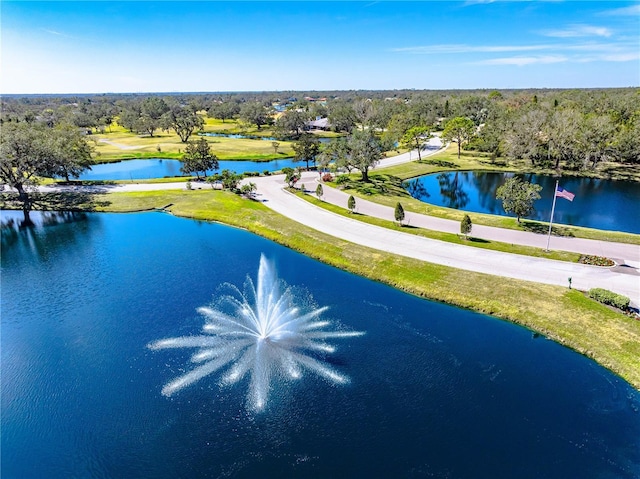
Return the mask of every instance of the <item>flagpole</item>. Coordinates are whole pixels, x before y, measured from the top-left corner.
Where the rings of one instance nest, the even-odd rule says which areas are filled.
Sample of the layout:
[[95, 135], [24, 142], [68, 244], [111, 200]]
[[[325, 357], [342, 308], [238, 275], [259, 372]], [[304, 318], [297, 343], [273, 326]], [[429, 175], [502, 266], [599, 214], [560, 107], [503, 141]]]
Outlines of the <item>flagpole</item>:
[[558, 190], [559, 180], [556, 180], [556, 183], [553, 195], [553, 202], [550, 221], [549, 223], [549, 227], [547, 244], [545, 252], [549, 252], [549, 247], [550, 239], [552, 228], [552, 224], [554, 213], [557, 195], [556, 194]]

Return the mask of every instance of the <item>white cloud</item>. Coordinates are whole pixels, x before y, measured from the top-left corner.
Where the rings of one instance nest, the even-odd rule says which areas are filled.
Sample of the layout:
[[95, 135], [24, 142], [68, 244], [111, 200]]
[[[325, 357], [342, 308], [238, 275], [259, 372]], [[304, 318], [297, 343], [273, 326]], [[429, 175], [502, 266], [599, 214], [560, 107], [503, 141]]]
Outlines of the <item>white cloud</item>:
[[440, 45], [432, 45], [396, 48], [390, 49], [390, 51], [402, 53], [419, 54], [441, 54], [464, 53], [492, 53], [507, 52], [530, 51], [550, 49], [554, 47], [547, 45], [505, 45], [483, 46], [475, 46], [463, 44], [442, 44]]
[[476, 5], [481, 4], [488, 4], [493, 3], [497, 0], [466, 0], [463, 5], [466, 6]]
[[609, 37], [612, 35], [612, 31], [605, 27], [592, 26], [590, 25], [577, 24], [568, 26], [564, 29], [554, 30], [546, 30], [539, 32], [544, 36], [560, 38], [565, 38], [586, 37], [590, 36]]
[[473, 63], [477, 65], [508, 65], [523, 66], [535, 64], [547, 64], [567, 62], [568, 58], [561, 55], [547, 55], [545, 56], [522, 56], [498, 58], [479, 61]]
[[631, 52], [611, 53], [598, 55], [588, 56], [582, 56], [576, 57], [575, 62], [580, 63], [603, 62], [623, 62], [636, 61], [640, 60], [640, 52]]
[[608, 16], [636, 16], [640, 15], [640, 4], [636, 5], [614, 9], [608, 10], [601, 12], [601, 15]]

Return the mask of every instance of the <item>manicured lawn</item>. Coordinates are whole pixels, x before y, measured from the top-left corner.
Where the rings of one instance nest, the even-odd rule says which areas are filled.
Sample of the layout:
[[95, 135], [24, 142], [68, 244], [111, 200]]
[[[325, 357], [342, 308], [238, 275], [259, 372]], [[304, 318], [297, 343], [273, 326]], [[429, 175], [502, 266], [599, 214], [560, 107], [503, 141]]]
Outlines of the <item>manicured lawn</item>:
[[[460, 222], [465, 214], [469, 214], [474, 224], [526, 231], [547, 231], [548, 223], [524, 219], [520, 225], [515, 218], [467, 212], [428, 204], [413, 198], [400, 186], [402, 180], [437, 172], [461, 170], [514, 171], [514, 167], [493, 166], [489, 158], [464, 151], [459, 161], [456, 148], [453, 144], [445, 152], [424, 159], [421, 163], [413, 162], [376, 170], [369, 175], [374, 186], [358, 183], [359, 174], [351, 175], [358, 188], [344, 189], [349, 193], [393, 208], [400, 201], [406, 211], [438, 217]], [[554, 225], [553, 232], [558, 235], [640, 245], [640, 235], [579, 227]], [[515, 171], [532, 171], [516, 168]]]
[[544, 249], [532, 247], [503, 243], [481, 239], [477, 239], [470, 235], [469, 239], [464, 239], [464, 236], [450, 233], [436, 231], [415, 227], [409, 225], [401, 226], [392, 221], [382, 219], [356, 213], [350, 213], [348, 209], [337, 206], [320, 200], [311, 194], [306, 194], [296, 191], [296, 195], [315, 205], [345, 217], [378, 226], [432, 239], [463, 245], [503, 252], [570, 262], [578, 262], [581, 255], [577, 253], [558, 251], [545, 252]]
[[[159, 131], [152, 137], [134, 134], [114, 128], [112, 133], [97, 134], [91, 135], [96, 154], [96, 162], [107, 162], [122, 159], [147, 158], [169, 158], [176, 159], [181, 158], [184, 151], [185, 145], [176, 134]], [[219, 137], [206, 137], [211, 146], [212, 151], [222, 160], [266, 160], [278, 159], [293, 156], [293, 150], [290, 142], [280, 141], [277, 154], [269, 141], [254, 139], [238, 139]], [[190, 139], [197, 139], [199, 136], [193, 135]]]

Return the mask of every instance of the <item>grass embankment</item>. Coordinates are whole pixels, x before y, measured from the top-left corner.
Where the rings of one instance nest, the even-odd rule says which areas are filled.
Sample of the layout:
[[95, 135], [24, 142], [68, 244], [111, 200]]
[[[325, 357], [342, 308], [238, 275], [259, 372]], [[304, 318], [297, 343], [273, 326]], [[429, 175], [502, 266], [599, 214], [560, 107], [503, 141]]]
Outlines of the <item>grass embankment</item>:
[[[492, 163], [488, 156], [474, 152], [463, 152], [460, 159], [457, 158], [457, 149], [454, 144], [444, 152], [424, 159], [420, 162], [412, 162], [376, 170], [370, 174], [371, 183], [363, 183], [358, 180], [359, 174], [350, 175], [353, 180], [345, 190], [350, 194], [394, 208], [397, 202], [401, 202], [406, 211], [447, 219], [460, 222], [465, 214], [469, 214], [474, 225], [482, 225], [547, 234], [549, 223], [524, 219], [520, 224], [512, 217], [474, 213], [431, 205], [411, 197], [402, 186], [402, 181], [427, 174], [442, 172], [475, 170], [505, 172], [534, 173], [522, 162], [512, 162], [508, 166]], [[553, 225], [553, 234], [557, 235], [640, 245], [640, 235], [579, 227], [560, 225]], [[601, 167], [607, 171], [613, 171], [614, 165], [609, 164]], [[536, 174], [554, 174], [555, 172], [540, 169]], [[631, 167], [624, 166], [621, 170], [617, 170], [620, 177], [620, 171], [632, 171]], [[633, 170], [640, 182], [640, 167]]]
[[230, 193], [210, 190], [188, 191], [168, 191], [127, 193], [117, 193], [95, 197], [96, 209], [103, 211], [141, 211], [159, 208], [172, 204], [168, 209], [175, 215], [202, 220], [216, 221], [242, 228], [284, 245], [321, 261], [361, 276], [376, 280], [418, 296], [447, 303], [481, 312], [525, 326], [592, 358], [602, 365], [617, 373], [636, 388], [640, 390], [640, 322], [612, 310], [588, 298], [580, 291], [470, 272], [423, 262], [355, 245], [314, 230], [306, 228], [270, 210], [261, 203], [243, 199]]
[[[118, 126], [111, 126], [111, 132], [95, 134], [89, 138], [93, 141], [96, 154], [94, 159], [99, 163], [112, 162], [127, 159], [142, 159], [155, 158], [180, 159], [184, 153], [185, 145], [173, 131], [167, 132], [158, 130], [153, 137], [131, 133]], [[212, 152], [221, 160], [243, 160], [266, 161], [290, 157], [294, 154], [291, 142], [279, 141], [277, 153], [274, 149], [271, 142], [259, 139], [240, 139], [220, 137], [210, 137], [204, 136], [211, 145]], [[190, 139], [195, 139], [203, 137], [194, 133]], [[218, 129], [211, 132], [225, 133], [224, 129]]]
[[394, 221], [386, 220], [357, 213], [352, 213], [346, 208], [322, 201], [311, 195], [296, 190], [295, 195], [319, 207], [345, 217], [388, 229], [436, 240], [457, 244], [502, 252], [570, 262], [578, 262], [581, 255], [576, 253], [552, 250], [548, 252], [541, 248], [510, 244], [475, 238], [471, 235], [467, 240], [461, 235], [415, 227], [409, 225], [401, 226]]

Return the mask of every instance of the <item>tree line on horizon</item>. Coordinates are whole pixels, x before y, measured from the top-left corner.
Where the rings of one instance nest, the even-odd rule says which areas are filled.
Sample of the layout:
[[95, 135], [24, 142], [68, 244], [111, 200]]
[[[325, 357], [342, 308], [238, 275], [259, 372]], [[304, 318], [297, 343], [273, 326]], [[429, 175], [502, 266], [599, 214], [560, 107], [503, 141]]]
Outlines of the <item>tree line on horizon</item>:
[[[577, 171], [597, 168], [601, 163], [611, 161], [626, 164], [640, 164], [640, 89], [587, 90], [425, 91], [335, 92], [321, 96], [318, 92], [279, 92], [214, 94], [43, 96], [6, 96], [1, 99], [0, 120], [1, 136], [0, 181], [17, 189], [27, 218], [31, 200], [28, 189], [38, 176], [76, 177], [91, 165], [92, 150], [86, 140], [86, 133], [105, 131], [115, 122], [132, 132], [152, 137], [158, 129], [174, 131], [194, 151], [200, 151], [189, 138], [204, 125], [203, 115], [223, 120], [236, 119], [246, 126], [268, 127], [271, 135], [294, 141], [295, 160], [322, 166], [332, 162], [349, 170], [358, 169], [364, 182], [369, 181], [368, 172], [385, 152], [400, 148], [418, 149], [418, 160], [422, 144], [438, 129], [444, 139], [456, 142], [459, 157], [463, 149], [488, 153], [493, 161], [498, 158], [524, 160], [534, 168], [551, 168]], [[323, 147], [317, 137], [305, 131], [309, 119], [328, 118], [329, 126], [342, 137]], [[206, 144], [207, 155], [197, 154], [185, 157], [185, 172], [197, 172], [215, 156]]]
[[[202, 114], [225, 121], [235, 119], [258, 128], [268, 127], [271, 133], [281, 139], [298, 140], [304, 133], [308, 122], [316, 118], [327, 118], [332, 130], [347, 136], [357, 129], [374, 131], [383, 151], [392, 150], [398, 146], [415, 146], [432, 131], [445, 129], [449, 121], [466, 122], [465, 129], [453, 137], [459, 147], [489, 153], [491, 158], [526, 159], [532, 166], [574, 170], [594, 168], [601, 162], [640, 163], [640, 88], [615, 89], [425, 91], [413, 90], [381, 91], [289, 92], [145, 94], [6, 96], [1, 99], [0, 124], [11, 122], [42, 123], [50, 127], [66, 123], [88, 131], [106, 131], [114, 121], [133, 133], [151, 136], [158, 130], [174, 130], [185, 144], [203, 125]], [[274, 105], [281, 106], [277, 116]]]

